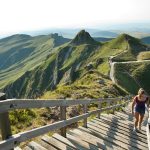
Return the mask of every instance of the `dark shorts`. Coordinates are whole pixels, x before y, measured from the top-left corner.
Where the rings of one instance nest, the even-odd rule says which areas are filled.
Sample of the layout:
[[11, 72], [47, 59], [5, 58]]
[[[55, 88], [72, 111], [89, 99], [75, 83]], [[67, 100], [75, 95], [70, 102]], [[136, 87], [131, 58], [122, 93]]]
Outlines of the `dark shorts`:
[[145, 113], [145, 107], [138, 107], [136, 106], [135, 108], [135, 112], [137, 112], [141, 114], [142, 115], [146, 114]]

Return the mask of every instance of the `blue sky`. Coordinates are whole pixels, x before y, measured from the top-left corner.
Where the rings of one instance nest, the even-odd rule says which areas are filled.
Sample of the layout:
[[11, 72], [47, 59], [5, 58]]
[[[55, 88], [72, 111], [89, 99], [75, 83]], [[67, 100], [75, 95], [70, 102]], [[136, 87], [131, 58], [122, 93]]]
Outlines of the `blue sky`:
[[0, 35], [11, 34], [26, 31], [38, 30], [48, 28], [96, 28], [102, 26], [114, 24], [119, 24], [137, 22], [141, 22], [150, 21], [150, 0], [0, 0]]

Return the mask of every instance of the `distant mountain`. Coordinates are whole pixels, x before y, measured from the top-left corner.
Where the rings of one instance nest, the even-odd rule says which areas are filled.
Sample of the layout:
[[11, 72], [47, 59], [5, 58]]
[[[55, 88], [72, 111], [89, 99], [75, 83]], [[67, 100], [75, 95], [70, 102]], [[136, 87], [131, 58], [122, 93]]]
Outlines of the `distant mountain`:
[[[62, 37], [57, 34], [43, 35], [32, 37], [28, 35], [18, 34], [19, 35], [14, 35], [0, 40], [0, 80], [3, 80], [3, 82], [0, 82], [0, 88], [8, 83], [15, 80], [25, 72], [37, 66], [42, 63], [55, 47], [59, 46], [65, 43], [70, 41], [70, 39], [67, 39]], [[14, 74], [18, 73], [17, 74], [17, 75]]]
[[140, 39], [144, 42], [142, 43], [149, 44], [150, 44], [150, 37], [147, 37]]
[[110, 38], [114, 38], [118, 36], [118, 34], [114, 32], [108, 31], [97, 31], [99, 32], [92, 33], [91, 36], [94, 37], [101, 37]]

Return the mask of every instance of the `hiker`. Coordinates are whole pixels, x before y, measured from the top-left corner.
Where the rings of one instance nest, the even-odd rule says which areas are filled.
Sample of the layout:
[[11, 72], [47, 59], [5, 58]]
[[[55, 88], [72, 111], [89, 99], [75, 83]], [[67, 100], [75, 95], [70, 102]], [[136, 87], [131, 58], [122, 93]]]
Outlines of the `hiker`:
[[147, 109], [149, 104], [148, 98], [149, 100], [148, 96], [145, 95], [145, 92], [141, 87], [138, 92], [138, 95], [135, 96], [133, 100], [132, 107], [132, 114], [133, 114], [135, 118], [134, 127], [133, 131], [137, 131], [137, 127], [138, 125], [138, 129], [141, 130], [141, 124], [143, 120], [145, 112], [146, 106], [144, 105], [147, 105]]

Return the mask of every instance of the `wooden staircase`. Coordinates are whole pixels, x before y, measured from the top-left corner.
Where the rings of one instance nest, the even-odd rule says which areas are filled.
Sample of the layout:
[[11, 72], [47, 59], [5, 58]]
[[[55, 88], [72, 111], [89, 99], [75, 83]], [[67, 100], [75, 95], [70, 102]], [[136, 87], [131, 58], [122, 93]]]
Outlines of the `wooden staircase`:
[[[130, 111], [131, 105], [129, 95], [128, 97], [114, 98], [101, 98], [97, 99], [75, 100], [44, 100], [22, 99], [6, 99], [5, 95], [0, 95], [0, 123], [1, 129], [2, 141], [0, 141], [0, 150], [57, 150], [100, 150], [98, 149], [109, 150], [113, 149], [116, 150], [150, 150], [150, 123], [147, 125], [148, 118], [150, 115], [146, 114], [144, 120], [141, 130], [137, 132], [133, 132], [134, 119]], [[12, 135], [11, 131], [11, 127], [9, 122], [9, 111], [20, 109], [25, 109], [49, 107], [56, 107], [60, 107], [60, 120], [56, 122], [39, 127], [23, 132]], [[82, 105], [83, 110], [83, 114], [69, 118], [66, 117], [66, 108], [73, 105]], [[83, 127], [80, 127], [67, 131], [67, 126], [82, 120], [83, 120]], [[32, 141], [22, 148], [17, 147], [20, 143], [28, 141], [39, 136], [40, 136], [39, 140], [35, 141]], [[97, 108], [93, 111], [88, 110], [88, 106], [93, 103], [97, 104]], [[61, 135], [55, 133], [52, 137], [48, 136], [47, 133], [56, 130], [60, 130]], [[93, 119], [89, 121], [86, 120], [92, 115], [98, 116]], [[116, 110], [121, 108], [125, 110], [121, 112], [117, 112]], [[102, 112], [111, 112], [116, 112], [113, 114], [105, 114]], [[147, 147], [149, 143], [149, 148]]]
[[79, 127], [75, 129], [71, 130], [67, 132], [67, 138], [65, 138], [59, 134], [55, 134], [51, 137], [47, 135], [45, 135], [37, 142], [32, 141], [24, 148], [22, 149], [27, 150], [79, 150], [100, 150], [98, 149], [109, 150], [113, 149], [116, 150], [148, 150], [148, 145], [147, 141], [146, 128], [147, 115], [145, 115], [145, 119], [143, 123], [141, 131], [135, 132], [133, 132], [133, 118], [132, 114], [128, 111], [124, 112], [115, 112], [115, 114], [102, 114], [100, 118], [101, 119], [96, 118], [88, 122], [87, 127], [87, 128], [83, 127]]

